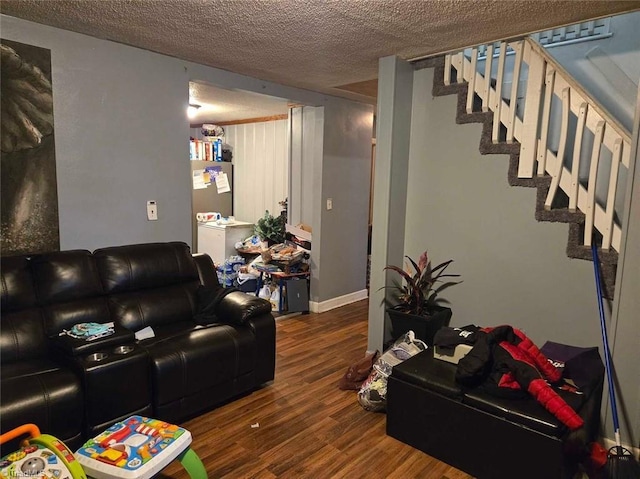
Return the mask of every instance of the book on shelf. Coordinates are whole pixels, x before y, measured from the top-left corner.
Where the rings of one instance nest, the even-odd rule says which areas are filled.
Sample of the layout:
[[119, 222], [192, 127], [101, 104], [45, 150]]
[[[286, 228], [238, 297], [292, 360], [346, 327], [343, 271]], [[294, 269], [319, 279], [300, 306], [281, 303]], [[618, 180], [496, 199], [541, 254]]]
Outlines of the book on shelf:
[[190, 143], [189, 154], [190, 160], [218, 161], [222, 161], [222, 140], [218, 138], [214, 141], [200, 140], [191, 138]]

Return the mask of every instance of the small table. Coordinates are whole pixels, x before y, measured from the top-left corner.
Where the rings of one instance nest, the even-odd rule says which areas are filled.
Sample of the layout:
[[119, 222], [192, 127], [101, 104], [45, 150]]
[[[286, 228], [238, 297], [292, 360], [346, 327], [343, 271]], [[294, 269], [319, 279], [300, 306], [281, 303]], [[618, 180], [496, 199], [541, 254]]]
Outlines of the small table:
[[263, 279], [263, 275], [267, 273], [271, 278], [276, 280], [279, 288], [279, 298], [278, 313], [282, 314], [284, 310], [284, 300], [283, 289], [285, 280], [295, 278], [308, 279], [310, 276], [310, 271], [292, 273], [288, 273], [281, 271], [272, 271], [256, 266], [256, 270], [260, 271], [260, 275], [257, 281], [257, 285], [256, 296], [262, 287]]
[[150, 479], [175, 459], [179, 460], [192, 479], [207, 479], [207, 473], [199, 457], [190, 447], [192, 440], [190, 432], [184, 428], [158, 420], [134, 415], [123, 421], [117, 423], [107, 429], [102, 433], [86, 442], [75, 454], [88, 476], [98, 479]]

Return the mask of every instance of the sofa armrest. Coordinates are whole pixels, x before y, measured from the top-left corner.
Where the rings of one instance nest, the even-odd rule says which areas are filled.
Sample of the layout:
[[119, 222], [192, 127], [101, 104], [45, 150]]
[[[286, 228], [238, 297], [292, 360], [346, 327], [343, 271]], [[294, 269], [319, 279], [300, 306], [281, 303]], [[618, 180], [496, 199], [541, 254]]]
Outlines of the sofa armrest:
[[198, 273], [201, 285], [212, 288], [220, 287], [217, 276], [216, 269], [210, 256], [203, 253], [196, 253], [192, 255], [194, 259]]
[[258, 297], [252, 296], [240, 291], [235, 290], [224, 295], [217, 305], [216, 312], [219, 321], [229, 324], [244, 325], [251, 319], [263, 315], [271, 313], [272, 308], [270, 302]]
[[76, 357], [86, 355], [100, 350], [109, 349], [116, 346], [133, 343], [135, 339], [134, 333], [118, 325], [114, 325], [115, 332], [108, 336], [90, 341], [82, 339], [74, 338], [68, 335], [56, 336], [49, 338], [49, 345], [54, 356]]
[[276, 339], [276, 333], [275, 320], [270, 311], [268, 314], [262, 314], [249, 319], [246, 324], [246, 327], [250, 328], [255, 338], [256, 344], [256, 362], [254, 371], [256, 384], [263, 384], [273, 380], [275, 375]]

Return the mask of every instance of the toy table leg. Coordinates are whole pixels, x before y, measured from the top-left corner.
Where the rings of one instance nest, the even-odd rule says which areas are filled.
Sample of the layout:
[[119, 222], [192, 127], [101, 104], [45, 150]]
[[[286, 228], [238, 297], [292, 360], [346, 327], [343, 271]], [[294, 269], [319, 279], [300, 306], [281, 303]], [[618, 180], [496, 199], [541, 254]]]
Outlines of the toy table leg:
[[283, 286], [284, 280], [283, 278], [279, 278], [278, 284], [279, 288], [279, 313], [282, 314], [284, 305]]
[[263, 272], [261, 271], [259, 276], [257, 279], [256, 283], [257, 287], [256, 292], [256, 297], [259, 297], [259, 293], [262, 287], [263, 279]]
[[191, 479], [207, 479], [208, 477], [206, 470], [202, 462], [197, 454], [189, 447], [178, 456], [178, 458], [182, 465], [189, 475]]

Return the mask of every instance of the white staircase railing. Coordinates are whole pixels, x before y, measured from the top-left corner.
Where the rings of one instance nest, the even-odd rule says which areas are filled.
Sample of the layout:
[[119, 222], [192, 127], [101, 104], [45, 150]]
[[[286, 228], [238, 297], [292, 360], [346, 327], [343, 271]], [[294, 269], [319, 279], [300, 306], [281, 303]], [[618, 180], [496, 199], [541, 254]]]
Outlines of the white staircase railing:
[[[621, 238], [621, 226], [616, 217], [616, 197], [623, 198], [626, 173], [630, 160], [630, 134], [608, 113], [535, 41], [528, 39], [492, 44], [445, 55], [444, 84], [468, 82], [467, 112], [472, 113], [479, 108], [484, 112], [493, 112], [492, 142], [519, 142], [521, 146], [518, 173], [519, 178], [550, 175], [551, 183], [544, 207], [550, 211], [561, 190], [567, 196], [569, 211], [579, 211], [585, 214], [584, 244], [590, 247], [593, 230], [598, 231], [602, 237], [602, 248], [619, 250]], [[507, 50], [514, 52], [507, 62]], [[485, 54], [479, 60], [479, 49]]]

